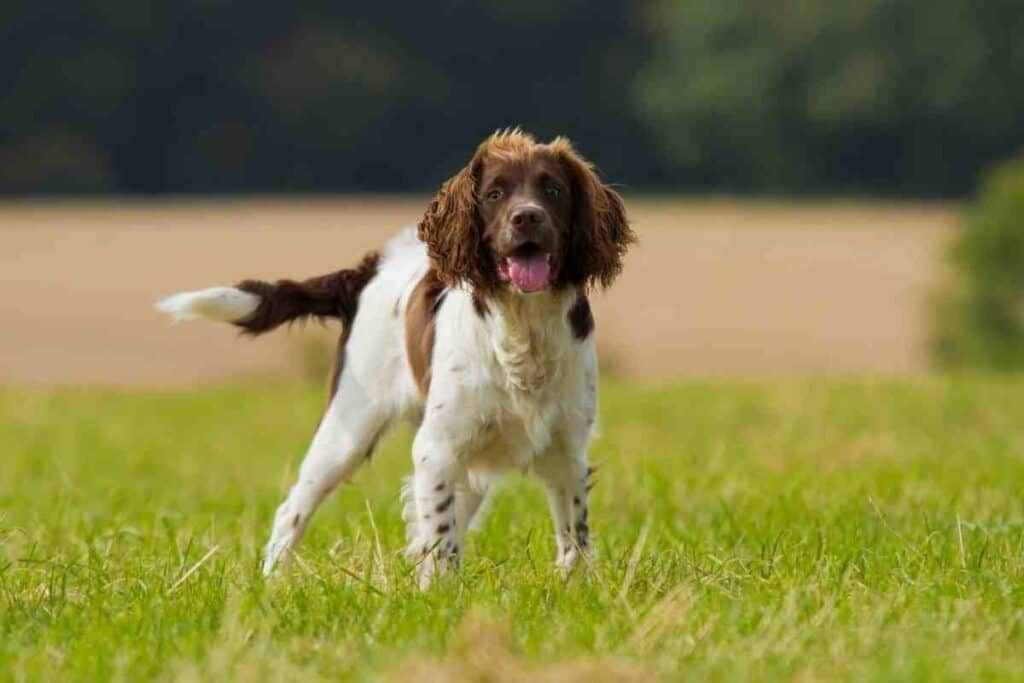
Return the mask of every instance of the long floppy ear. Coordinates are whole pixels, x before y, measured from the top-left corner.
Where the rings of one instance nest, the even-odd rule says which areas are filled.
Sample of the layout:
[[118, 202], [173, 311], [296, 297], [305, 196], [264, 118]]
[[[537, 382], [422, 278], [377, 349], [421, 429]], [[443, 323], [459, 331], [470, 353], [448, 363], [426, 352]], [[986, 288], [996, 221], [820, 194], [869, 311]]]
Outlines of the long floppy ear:
[[476, 178], [480, 164], [477, 154], [467, 166], [443, 183], [437, 194], [431, 201], [417, 229], [418, 236], [427, 246], [430, 261], [440, 280], [444, 283], [453, 286], [465, 282], [479, 288], [487, 288], [489, 280], [485, 271], [487, 259], [483, 255], [482, 231], [477, 211]]
[[617, 192], [602, 182], [592, 165], [576, 153], [569, 142], [563, 138], [557, 138], [552, 145], [571, 174], [574, 183], [573, 192], [574, 201], [573, 222], [563, 279], [568, 283], [586, 287], [598, 286], [608, 287], [622, 270], [622, 259], [630, 245], [636, 242], [636, 237], [628, 222], [623, 201]]

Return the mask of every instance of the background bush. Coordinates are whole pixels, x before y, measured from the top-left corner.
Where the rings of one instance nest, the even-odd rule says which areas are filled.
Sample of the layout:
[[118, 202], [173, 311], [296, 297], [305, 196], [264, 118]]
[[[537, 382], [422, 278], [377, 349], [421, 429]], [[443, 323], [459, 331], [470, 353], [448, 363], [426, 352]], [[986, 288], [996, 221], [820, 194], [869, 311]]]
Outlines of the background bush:
[[956, 270], [957, 281], [939, 301], [935, 347], [937, 358], [945, 365], [979, 365], [1007, 369], [1024, 368], [1024, 155], [1013, 161], [998, 167], [985, 176], [977, 201], [966, 219], [960, 236], [952, 252], [952, 262]]

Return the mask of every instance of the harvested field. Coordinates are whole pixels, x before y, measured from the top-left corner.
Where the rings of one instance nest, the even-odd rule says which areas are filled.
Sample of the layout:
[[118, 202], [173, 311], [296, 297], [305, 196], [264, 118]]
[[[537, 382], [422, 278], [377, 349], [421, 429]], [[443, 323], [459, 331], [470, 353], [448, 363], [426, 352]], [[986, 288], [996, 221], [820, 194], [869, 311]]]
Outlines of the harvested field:
[[[924, 314], [927, 296], [940, 271], [942, 251], [957, 217], [950, 205], [627, 199], [642, 243], [629, 257], [623, 278], [610, 292], [595, 297], [599, 336], [607, 367], [628, 376], [653, 380], [672, 375], [760, 375], [867, 372], [888, 374], [920, 371], [926, 367]], [[164, 293], [256, 277], [308, 276], [345, 266], [368, 249], [379, 247], [398, 227], [417, 220], [426, 198], [347, 197], [343, 198], [233, 199], [169, 202], [138, 201], [10, 202], [0, 208], [0, 382], [188, 385], [239, 376], [295, 373], [309, 361], [301, 340], [327, 336], [329, 331], [294, 331], [258, 341], [239, 340], [227, 327], [192, 325], [171, 330], [150, 304]]]

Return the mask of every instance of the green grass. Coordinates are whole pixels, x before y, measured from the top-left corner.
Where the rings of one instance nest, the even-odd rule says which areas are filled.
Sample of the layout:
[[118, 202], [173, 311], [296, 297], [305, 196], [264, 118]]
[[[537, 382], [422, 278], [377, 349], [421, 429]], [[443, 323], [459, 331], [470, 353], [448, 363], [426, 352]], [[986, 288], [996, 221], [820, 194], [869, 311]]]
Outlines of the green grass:
[[320, 413], [324, 392], [307, 384], [249, 384], [196, 392], [1, 391], [0, 403], [0, 680], [396, 678], [415, 680], [651, 679], [734, 680], [857, 678], [870, 680], [1017, 679], [1024, 677], [1024, 379], [965, 377], [890, 381], [846, 380], [686, 383], [658, 389], [609, 384], [602, 395], [603, 434], [591, 451], [601, 468], [591, 516], [599, 554], [590, 568], [563, 582], [552, 568], [553, 547], [544, 497], [533, 483], [514, 476], [501, 491], [482, 531], [469, 540], [463, 571], [422, 594], [401, 554], [403, 534], [396, 490], [408, 467], [408, 431], [390, 439], [355, 483], [327, 502], [315, 519], [297, 564], [270, 584], [258, 576], [258, 549]]

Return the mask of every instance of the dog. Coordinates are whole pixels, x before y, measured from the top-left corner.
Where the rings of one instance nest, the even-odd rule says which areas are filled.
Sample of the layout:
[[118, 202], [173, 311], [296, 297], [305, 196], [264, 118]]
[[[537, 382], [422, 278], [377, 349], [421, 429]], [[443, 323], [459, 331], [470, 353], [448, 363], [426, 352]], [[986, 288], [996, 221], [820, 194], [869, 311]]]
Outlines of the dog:
[[479, 146], [467, 165], [442, 185], [417, 226], [397, 235], [382, 253], [368, 253], [356, 267], [305, 280], [254, 281], [172, 295], [156, 305], [177, 320], [202, 318], [229, 322], [254, 336], [301, 318], [340, 319], [342, 326], [328, 404], [290, 493], [277, 510], [262, 562], [267, 575], [296, 547], [317, 507], [340, 482], [347, 481], [370, 457], [380, 436], [395, 420], [410, 419], [418, 425], [412, 449], [413, 474], [402, 490], [410, 556], [418, 561], [419, 582], [425, 589], [435, 576], [460, 564], [464, 535], [502, 473], [517, 469], [531, 472], [545, 487], [554, 524], [558, 567], [569, 572], [590, 549], [588, 445], [596, 426], [598, 368], [588, 291], [609, 286], [620, 273], [625, 252], [636, 241], [621, 198], [562, 136], [543, 144], [518, 129], [497, 131]]

